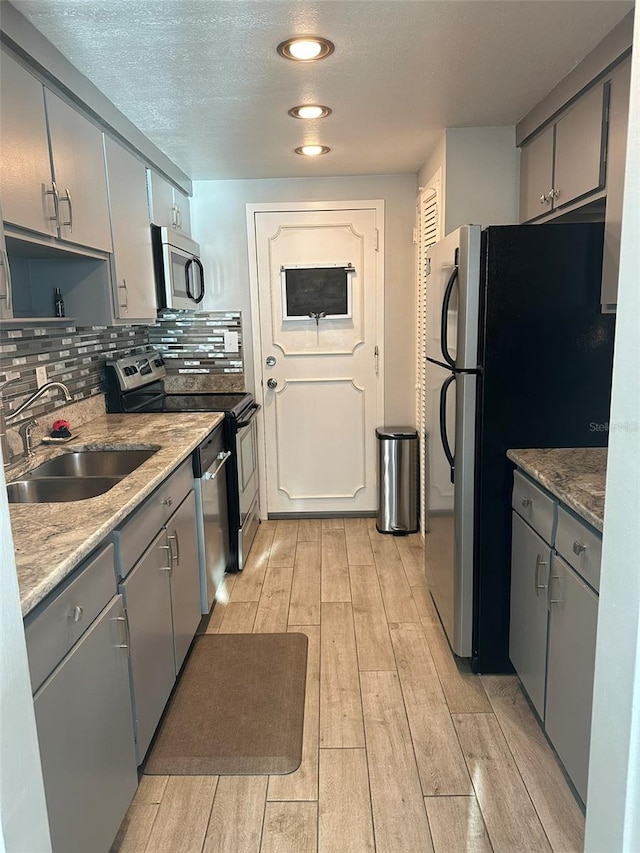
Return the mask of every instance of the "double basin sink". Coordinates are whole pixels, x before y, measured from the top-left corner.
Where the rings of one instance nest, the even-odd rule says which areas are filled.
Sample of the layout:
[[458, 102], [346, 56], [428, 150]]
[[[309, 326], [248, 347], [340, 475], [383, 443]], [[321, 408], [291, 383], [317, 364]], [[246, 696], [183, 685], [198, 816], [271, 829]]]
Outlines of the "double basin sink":
[[77, 501], [98, 496], [106, 492], [141, 465], [155, 453], [156, 449], [117, 449], [101, 450], [97, 449], [64, 453], [42, 464], [28, 472], [22, 479], [8, 484], [7, 489], [9, 503], [40, 503]]

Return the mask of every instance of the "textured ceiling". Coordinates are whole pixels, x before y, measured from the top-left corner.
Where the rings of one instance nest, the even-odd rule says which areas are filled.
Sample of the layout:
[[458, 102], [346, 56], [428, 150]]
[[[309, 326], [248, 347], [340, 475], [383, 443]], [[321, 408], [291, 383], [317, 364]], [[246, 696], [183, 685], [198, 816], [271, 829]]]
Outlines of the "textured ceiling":
[[[516, 123], [622, 19], [634, 3], [615, 0], [312, 0], [13, 0], [13, 5], [165, 153], [193, 179], [287, 177], [417, 172], [443, 127], [504, 125]], [[322, 35], [335, 42], [335, 53], [320, 63], [296, 64], [278, 57], [275, 45], [290, 36], [309, 33]], [[312, 101], [331, 106], [334, 115], [316, 122], [302, 122], [286, 115], [290, 106]], [[309, 141], [331, 146], [332, 153], [316, 159], [297, 157], [292, 149]]]

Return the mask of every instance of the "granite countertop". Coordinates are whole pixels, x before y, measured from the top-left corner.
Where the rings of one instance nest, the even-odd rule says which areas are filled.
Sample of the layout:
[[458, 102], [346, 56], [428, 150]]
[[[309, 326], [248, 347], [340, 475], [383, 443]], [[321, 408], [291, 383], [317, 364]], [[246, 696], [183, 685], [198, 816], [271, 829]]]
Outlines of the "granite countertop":
[[607, 448], [571, 448], [569, 449], [536, 449], [508, 450], [507, 456], [529, 475], [601, 533], [603, 528], [607, 451]]
[[[10, 504], [10, 514], [23, 616], [27, 614], [73, 570], [125, 518], [184, 460], [223, 418], [221, 413], [195, 413], [103, 415], [80, 426], [77, 439], [61, 447], [39, 447], [29, 467], [34, 468], [42, 462], [65, 451], [88, 449], [129, 449], [158, 448], [153, 456], [104, 494], [86, 500], [58, 503]], [[17, 480], [16, 471], [6, 478]]]

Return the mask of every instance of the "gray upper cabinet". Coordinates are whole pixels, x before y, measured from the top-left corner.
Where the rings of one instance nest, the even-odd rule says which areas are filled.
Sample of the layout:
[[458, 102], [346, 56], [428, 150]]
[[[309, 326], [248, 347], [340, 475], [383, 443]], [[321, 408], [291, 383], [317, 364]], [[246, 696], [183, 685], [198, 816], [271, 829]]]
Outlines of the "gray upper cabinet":
[[157, 305], [147, 199], [146, 168], [144, 164], [110, 137], [104, 136], [107, 169], [112, 236], [113, 240], [114, 288], [113, 298], [115, 319], [130, 322], [156, 319]]
[[2, 178], [1, 189], [4, 220], [12, 226], [105, 252], [112, 249], [101, 131], [80, 113], [48, 89], [14, 59], [2, 53]]
[[45, 89], [45, 99], [51, 146], [54, 175], [58, 196], [59, 225], [60, 237], [65, 240], [108, 252], [112, 249], [107, 190], [102, 139], [102, 132], [73, 108], [49, 90]]
[[522, 149], [520, 165], [520, 219], [524, 222], [548, 213], [551, 208], [551, 200], [549, 192], [553, 184], [553, 160], [554, 126], [549, 126], [544, 130]]
[[559, 210], [602, 189], [605, 185], [606, 163], [607, 109], [609, 88], [607, 83], [595, 86], [579, 98], [554, 122], [545, 128], [522, 148], [521, 161], [520, 220], [526, 222]]
[[0, 193], [4, 220], [12, 225], [45, 235], [56, 236], [57, 231], [44, 100], [43, 86], [34, 76], [5, 53], [1, 51], [0, 86], [0, 100], [2, 168], [0, 172]]
[[176, 188], [168, 181], [152, 170], [148, 170], [147, 176], [149, 200], [149, 211], [150, 221], [157, 226], [173, 228], [191, 237], [191, 227], [189, 197]]

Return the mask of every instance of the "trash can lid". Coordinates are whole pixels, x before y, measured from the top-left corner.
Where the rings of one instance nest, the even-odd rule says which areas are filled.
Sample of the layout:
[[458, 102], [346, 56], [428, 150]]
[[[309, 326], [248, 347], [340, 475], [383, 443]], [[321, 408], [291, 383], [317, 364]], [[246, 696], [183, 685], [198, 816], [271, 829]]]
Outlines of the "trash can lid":
[[376, 435], [378, 439], [400, 438], [417, 439], [418, 435], [416, 429], [412, 427], [402, 426], [388, 426], [376, 428]]

